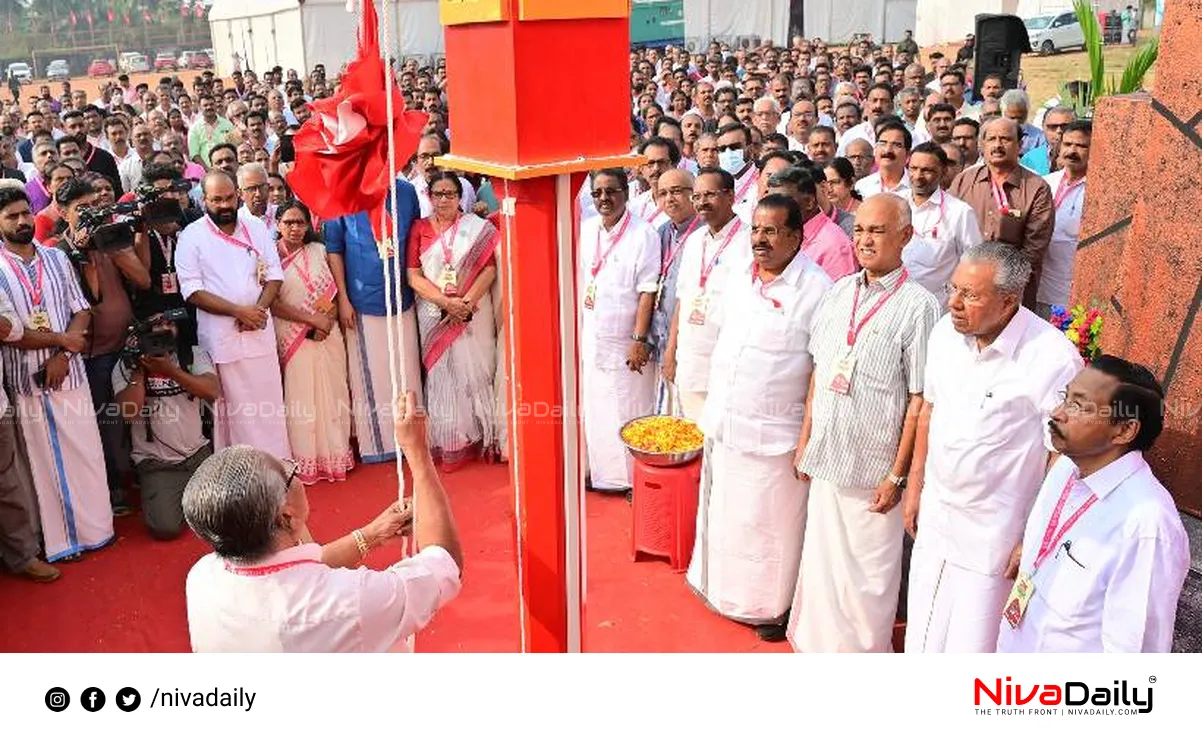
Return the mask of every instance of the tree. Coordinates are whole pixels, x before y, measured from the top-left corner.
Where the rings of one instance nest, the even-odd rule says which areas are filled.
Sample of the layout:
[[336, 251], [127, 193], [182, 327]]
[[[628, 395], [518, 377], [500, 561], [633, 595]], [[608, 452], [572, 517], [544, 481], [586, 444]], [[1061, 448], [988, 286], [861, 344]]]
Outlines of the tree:
[[1090, 65], [1090, 78], [1088, 86], [1081, 86], [1077, 95], [1073, 95], [1066, 87], [1062, 87], [1061, 98], [1065, 105], [1070, 105], [1082, 116], [1091, 116], [1097, 99], [1105, 96], [1127, 94], [1141, 90], [1146, 76], [1155, 63], [1158, 55], [1159, 37], [1154, 37], [1140, 47], [1128, 61], [1119, 79], [1112, 74], [1106, 77], [1104, 62], [1104, 37], [1097, 18], [1089, 0], [1074, 0], [1074, 10], [1083, 32]]

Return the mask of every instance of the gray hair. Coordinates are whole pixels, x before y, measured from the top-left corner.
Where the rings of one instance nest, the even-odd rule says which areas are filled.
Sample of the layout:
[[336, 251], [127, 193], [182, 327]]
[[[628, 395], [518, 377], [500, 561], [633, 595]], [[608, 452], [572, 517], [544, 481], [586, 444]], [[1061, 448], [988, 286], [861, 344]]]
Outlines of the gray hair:
[[915, 87], [906, 87], [899, 92], [897, 98], [899, 103], [902, 96], [913, 96], [923, 100], [924, 97], [923, 92]]
[[1022, 296], [1032, 274], [1031, 262], [1023, 252], [1008, 244], [995, 241], [985, 241], [965, 251], [960, 258], [960, 263], [989, 264], [995, 266], [994, 285], [1001, 293]]
[[755, 101], [753, 105], [753, 111], [757, 112], [764, 107], [760, 104], [768, 105], [774, 113], [781, 113], [781, 109], [778, 101], [774, 98], [770, 96], [763, 96]]
[[901, 197], [893, 193], [882, 192], [869, 197], [865, 200], [863, 205], [867, 205], [872, 202], [885, 203], [889, 204], [893, 210], [897, 219], [895, 227], [899, 230], [912, 225], [912, 211], [907, 199]]
[[237, 171], [237, 187], [242, 188], [244, 177], [253, 174], [261, 174], [265, 183], [268, 178], [268, 173], [266, 169], [261, 163], [256, 162], [252, 162], [240, 166]]
[[211, 456], [198, 467], [184, 490], [182, 503], [185, 520], [196, 535], [209, 544], [218, 555], [229, 560], [247, 562], [262, 558], [271, 553], [281, 513], [287, 494], [285, 475], [280, 462], [271, 455], [248, 446], [239, 445], [227, 448]]
[[0, 190], [9, 189], [19, 189], [23, 191], [26, 184], [18, 179], [14, 178], [5, 178], [0, 180]]
[[1007, 109], [1012, 108], [1019, 108], [1028, 113], [1030, 109], [1030, 99], [1026, 92], [1016, 87], [1005, 92], [1002, 96], [1000, 102], [1003, 112]]

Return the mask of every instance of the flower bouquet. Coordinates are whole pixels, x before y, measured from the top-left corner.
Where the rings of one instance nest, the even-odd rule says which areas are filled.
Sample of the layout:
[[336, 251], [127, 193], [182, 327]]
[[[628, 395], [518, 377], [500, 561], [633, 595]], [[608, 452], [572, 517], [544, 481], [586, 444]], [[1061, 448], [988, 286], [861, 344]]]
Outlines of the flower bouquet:
[[1070, 309], [1064, 306], [1055, 305], [1051, 307], [1050, 323], [1065, 333], [1066, 337], [1076, 346], [1083, 359], [1088, 363], [1101, 353], [1101, 333], [1104, 321], [1102, 311], [1095, 307], [1087, 308], [1079, 304]]

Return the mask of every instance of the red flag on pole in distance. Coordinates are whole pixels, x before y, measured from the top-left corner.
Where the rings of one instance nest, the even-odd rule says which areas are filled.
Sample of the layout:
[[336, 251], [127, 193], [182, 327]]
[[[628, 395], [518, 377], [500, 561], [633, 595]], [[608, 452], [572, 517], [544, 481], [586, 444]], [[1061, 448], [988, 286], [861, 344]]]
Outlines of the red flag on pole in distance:
[[364, 0], [358, 39], [358, 55], [345, 69], [337, 95], [307, 104], [313, 114], [293, 137], [297, 163], [286, 179], [296, 195], [321, 219], [332, 219], [364, 211], [368, 212], [377, 241], [391, 236], [392, 230], [382, 231], [381, 220], [385, 215], [385, 205], [395, 173], [389, 169], [387, 94], [393, 95], [393, 109], [395, 161], [399, 170], [412, 158], [428, 117], [424, 112], [405, 111], [403, 98], [392, 75], [379, 55], [378, 24], [373, 0]]

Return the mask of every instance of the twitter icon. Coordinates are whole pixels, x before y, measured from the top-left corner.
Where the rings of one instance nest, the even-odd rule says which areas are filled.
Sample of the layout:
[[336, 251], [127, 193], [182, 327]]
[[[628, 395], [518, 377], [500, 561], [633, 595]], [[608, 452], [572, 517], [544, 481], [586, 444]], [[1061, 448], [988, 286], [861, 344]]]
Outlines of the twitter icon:
[[136, 710], [140, 705], [141, 700], [140, 693], [134, 687], [125, 687], [120, 690], [116, 697], [116, 703], [119, 709], [126, 712], [131, 712]]

